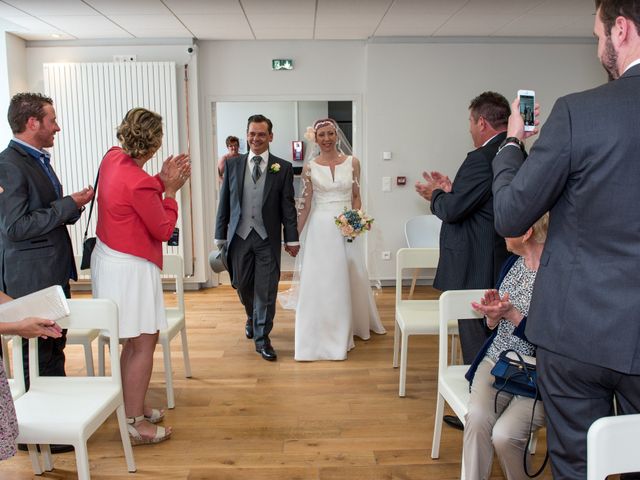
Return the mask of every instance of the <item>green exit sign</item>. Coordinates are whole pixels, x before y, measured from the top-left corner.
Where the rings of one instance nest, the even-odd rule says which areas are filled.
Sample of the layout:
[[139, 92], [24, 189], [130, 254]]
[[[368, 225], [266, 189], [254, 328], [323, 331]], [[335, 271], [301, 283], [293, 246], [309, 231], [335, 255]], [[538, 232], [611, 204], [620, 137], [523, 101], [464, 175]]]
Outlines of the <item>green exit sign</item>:
[[293, 60], [291, 59], [273, 59], [272, 62], [272, 70], [293, 70]]

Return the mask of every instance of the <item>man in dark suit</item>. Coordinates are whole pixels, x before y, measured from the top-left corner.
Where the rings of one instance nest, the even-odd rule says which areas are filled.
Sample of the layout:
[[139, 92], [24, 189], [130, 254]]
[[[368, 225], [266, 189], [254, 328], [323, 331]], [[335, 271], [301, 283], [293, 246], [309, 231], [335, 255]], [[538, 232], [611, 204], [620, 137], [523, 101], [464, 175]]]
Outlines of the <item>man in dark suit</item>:
[[[502, 265], [508, 255], [504, 241], [494, 229], [491, 162], [504, 138], [510, 110], [508, 102], [502, 95], [492, 92], [485, 92], [472, 100], [469, 109], [470, 134], [476, 149], [468, 153], [452, 183], [449, 178], [439, 172], [423, 173], [424, 183], [416, 182], [416, 191], [429, 202], [432, 213], [442, 220], [440, 239], [440, 257], [433, 286], [440, 290], [493, 288]], [[471, 363], [486, 337], [481, 322], [466, 320], [459, 325], [465, 363]]]
[[[441, 291], [466, 289], [493, 288], [502, 265], [508, 255], [504, 239], [496, 233], [493, 223], [492, 169], [491, 162], [504, 138], [510, 110], [509, 103], [502, 95], [492, 92], [485, 92], [472, 100], [469, 107], [469, 128], [475, 149], [467, 154], [452, 183], [448, 177], [439, 172], [423, 173], [424, 183], [416, 182], [416, 191], [430, 203], [432, 213], [442, 220], [440, 236], [440, 257], [433, 286]], [[459, 333], [464, 363], [470, 364], [486, 339], [488, 334], [482, 320], [474, 319], [459, 320]], [[446, 415], [445, 422], [457, 428], [462, 428], [461, 422], [455, 417]]]
[[[53, 146], [54, 136], [60, 129], [57, 124], [52, 100], [39, 94], [21, 93], [12, 98], [8, 112], [8, 118], [14, 137], [4, 151], [0, 153], [0, 185], [5, 189], [0, 199], [0, 275], [2, 290], [12, 297], [19, 297], [53, 285], [60, 285], [69, 297], [69, 278], [77, 278], [71, 242], [66, 226], [78, 220], [82, 208], [94, 195], [91, 187], [64, 197], [62, 187], [50, 164], [50, 154], [43, 149]], [[59, 338], [39, 339], [39, 367], [41, 376], [64, 376], [64, 347], [67, 339], [64, 334]], [[26, 344], [24, 346], [25, 360], [28, 361]], [[28, 368], [25, 373], [28, 385]]]
[[[509, 118], [508, 137], [494, 160], [494, 202], [497, 231], [503, 235], [513, 237], [520, 235], [546, 211], [550, 211], [550, 225], [533, 292], [526, 330], [527, 338], [537, 346], [538, 377], [547, 418], [547, 438], [554, 479], [586, 479], [586, 437], [589, 426], [599, 417], [611, 415], [614, 395], [619, 405], [619, 414], [640, 412], [640, 297], [639, 293], [640, 239], [640, 189], [640, 131], [637, 126], [640, 110], [640, 0], [596, 0], [595, 35], [598, 39], [598, 57], [614, 81], [593, 89], [558, 99], [527, 160], [523, 162], [521, 140], [531, 134], [524, 132], [521, 116], [515, 113]], [[517, 99], [512, 105], [514, 113], [518, 111]]]
[[297, 226], [297, 215], [294, 201], [293, 170], [291, 163], [270, 154], [268, 149], [273, 137], [271, 120], [261, 115], [253, 115], [248, 119], [247, 138], [250, 149], [249, 153], [227, 160], [221, 187], [215, 232], [216, 244], [223, 249], [232, 282], [246, 311], [247, 317], [245, 332], [247, 338], [254, 338], [256, 351], [267, 361], [276, 361], [277, 355], [270, 342], [269, 335], [272, 329], [280, 270], [282, 232], [284, 232], [285, 250], [292, 256], [297, 255], [299, 249]]

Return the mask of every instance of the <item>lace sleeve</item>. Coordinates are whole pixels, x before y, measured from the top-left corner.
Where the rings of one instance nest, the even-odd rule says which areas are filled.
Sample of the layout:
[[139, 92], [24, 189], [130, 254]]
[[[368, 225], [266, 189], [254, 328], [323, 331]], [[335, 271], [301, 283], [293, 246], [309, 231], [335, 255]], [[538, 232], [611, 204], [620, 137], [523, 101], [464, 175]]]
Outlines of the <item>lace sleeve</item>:
[[311, 179], [311, 171], [310, 162], [307, 162], [304, 167], [301, 175], [302, 189], [301, 197], [298, 206], [298, 233], [300, 234], [302, 231], [306, 222], [311, 206], [313, 194], [313, 185]]
[[360, 175], [360, 161], [356, 157], [352, 157], [352, 169], [353, 173], [352, 190], [352, 201], [351, 201], [353, 209], [360, 210], [362, 206], [362, 202], [360, 192], [360, 185], [359, 181]]

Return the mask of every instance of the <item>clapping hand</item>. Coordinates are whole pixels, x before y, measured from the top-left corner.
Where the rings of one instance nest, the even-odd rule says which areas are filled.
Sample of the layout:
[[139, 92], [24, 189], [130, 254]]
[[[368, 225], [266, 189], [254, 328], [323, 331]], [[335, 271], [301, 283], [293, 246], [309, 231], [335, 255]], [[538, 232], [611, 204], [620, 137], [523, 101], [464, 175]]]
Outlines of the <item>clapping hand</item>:
[[517, 326], [524, 317], [513, 305], [510, 301], [508, 292], [502, 298], [496, 289], [491, 289], [486, 291], [484, 296], [480, 301], [480, 303], [472, 302], [471, 305], [476, 311], [481, 313], [487, 317], [487, 326], [492, 329], [497, 325], [500, 319], [504, 318]]
[[417, 193], [428, 201], [431, 201], [433, 190], [440, 189], [446, 192], [451, 192], [451, 182], [448, 176], [446, 176], [436, 171], [429, 173], [425, 171], [422, 174], [425, 181], [424, 183], [416, 182], [415, 187]]
[[182, 153], [175, 156], [169, 156], [163, 163], [159, 176], [165, 187], [165, 192], [169, 195], [174, 195], [184, 184], [190, 176], [191, 172], [190, 157], [186, 154]]

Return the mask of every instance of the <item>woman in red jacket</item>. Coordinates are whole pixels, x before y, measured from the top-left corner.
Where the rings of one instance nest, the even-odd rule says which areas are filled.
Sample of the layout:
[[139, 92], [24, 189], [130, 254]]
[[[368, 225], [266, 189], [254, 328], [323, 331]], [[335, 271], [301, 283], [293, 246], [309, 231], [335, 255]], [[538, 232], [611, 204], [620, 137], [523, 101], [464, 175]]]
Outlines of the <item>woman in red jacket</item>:
[[121, 369], [124, 400], [129, 432], [133, 445], [159, 442], [170, 438], [171, 429], [153, 425], [163, 419], [164, 411], [144, 405], [153, 365], [153, 356], [159, 330], [167, 327], [165, 315], [160, 271], [162, 267], [162, 243], [171, 237], [178, 217], [176, 194], [190, 175], [189, 157], [184, 154], [169, 157], [164, 161], [161, 172], [153, 177], [141, 168], [152, 158], [162, 144], [162, 116], [142, 108], [133, 108], [127, 113], [116, 133], [122, 147], [112, 147], [105, 156], [100, 167], [98, 194], [97, 244], [92, 255], [91, 268], [94, 297], [112, 299], [119, 307], [119, 337], [125, 340], [121, 356]]

